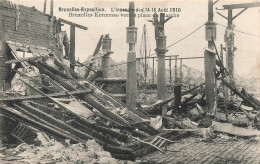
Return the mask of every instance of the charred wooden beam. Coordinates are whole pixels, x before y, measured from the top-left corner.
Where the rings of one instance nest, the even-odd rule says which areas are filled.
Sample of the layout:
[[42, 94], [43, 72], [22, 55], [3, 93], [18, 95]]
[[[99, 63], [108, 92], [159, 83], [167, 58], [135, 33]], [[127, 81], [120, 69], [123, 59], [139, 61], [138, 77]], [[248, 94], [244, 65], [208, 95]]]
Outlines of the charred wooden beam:
[[223, 8], [226, 9], [232, 9], [245, 8], [260, 7], [260, 2], [255, 2], [251, 3], [245, 3], [237, 4], [223, 5]]
[[182, 102], [181, 101], [181, 105], [182, 109], [186, 107], [188, 102], [189, 102], [195, 97], [199, 94], [198, 93], [194, 93], [193, 95], [186, 99]]
[[92, 93], [94, 91], [90, 90], [77, 90], [75, 91], [69, 91], [68, 93], [64, 92], [55, 93], [47, 94], [47, 96], [46, 96], [41, 94], [25, 96], [12, 96], [0, 98], [0, 102], [3, 101], [16, 101], [31, 100], [35, 99], [46, 98], [48, 96], [51, 97], [56, 97], [69, 96], [69, 94], [74, 95], [80, 95], [88, 93]]
[[198, 88], [203, 86], [204, 85], [206, 84], [204, 83], [201, 84], [195, 87], [188, 90], [189, 91], [182, 92], [182, 95], [184, 95], [191, 92], [192, 91]]
[[33, 57], [29, 57], [18, 59], [6, 61], [5, 64], [19, 63], [25, 61], [32, 60], [36, 60], [44, 58], [48, 58], [50, 56], [35, 56]]
[[[103, 36], [102, 34], [98, 42], [94, 52], [93, 53], [93, 57], [95, 57], [101, 47], [103, 38]], [[87, 79], [91, 70], [93, 65], [94, 65], [95, 58], [93, 59], [92, 59], [91, 63], [89, 65], [86, 70], [84, 77], [86, 79]]]
[[95, 100], [96, 99], [90, 96], [92, 95], [84, 95], [83, 94], [82, 99], [95, 108], [103, 114], [115, 120], [116, 120], [118, 125], [122, 125], [129, 126], [129, 122], [121, 117], [115, 113], [112, 112], [103, 105], [99, 103], [99, 102]]
[[30, 112], [29, 112], [27, 108], [24, 108], [19, 105], [15, 104], [12, 104], [15, 109], [16, 109], [27, 116], [39, 122], [52, 128], [65, 134], [69, 135], [69, 132], [54, 125], [43, 118], [35, 115]]
[[[38, 109], [33, 107], [33, 106], [23, 103], [19, 103], [19, 104], [14, 106], [18, 107], [20, 106], [26, 109], [29, 112], [37, 116], [42, 118], [52, 124], [56, 126], [62, 128], [60, 129], [65, 129], [72, 134], [76, 135], [77, 136], [83, 140], [94, 139], [99, 143], [103, 145], [106, 143], [100, 139], [101, 136], [100, 135], [98, 140], [97, 136], [98, 138], [97, 134], [95, 138], [93, 135], [93, 131], [89, 131], [90, 134], [87, 134], [85, 130], [85, 132], [83, 132], [75, 128], [52, 116]], [[117, 143], [112, 143], [115, 144]]]
[[14, 109], [8, 107], [0, 106], [0, 112], [3, 114], [8, 115], [8, 116], [17, 120], [21, 122], [31, 126], [35, 128], [48, 133], [49, 134], [55, 135], [62, 138], [69, 139], [75, 142], [80, 142], [80, 140], [77, 140], [75, 136], [68, 135], [54, 129], [50, 127], [32, 119], [26, 116], [14, 111]]
[[74, 90], [76, 90], [76, 88], [65, 81], [60, 76], [56, 75], [47, 69], [41, 66], [41, 65], [34, 61], [29, 60], [28, 63], [34, 66], [39, 69], [39, 71], [43, 73], [44, 74], [48, 75], [50, 78], [59, 83], [65, 88], [71, 91]]
[[38, 61], [37, 63], [41, 65], [43, 67], [47, 69], [51, 72], [62, 77], [66, 79], [69, 79], [68, 75], [61, 71], [51, 66], [50, 66], [42, 61]]
[[59, 110], [55, 110], [52, 108], [46, 106], [42, 104], [37, 103], [33, 101], [28, 101], [28, 105], [29, 104], [34, 107], [41, 110], [42, 111], [51, 115], [58, 119], [66, 121], [64, 120], [67, 120], [75, 118], [75, 116], [67, 112], [64, 112]]
[[222, 83], [235, 93], [237, 95], [241, 98], [252, 107], [255, 109], [259, 110], [260, 108], [260, 106], [254, 103], [246, 96], [239, 91], [229, 83], [223, 78], [221, 78]]
[[71, 80], [72, 76], [68, 67], [61, 62], [56, 56], [54, 59], [54, 64], [56, 64], [60, 69], [65, 71], [65, 72], [68, 77], [69, 78], [70, 78]]
[[84, 30], [88, 30], [88, 27], [81, 25], [80, 25], [76, 23], [74, 23], [70, 21], [60, 18], [59, 17], [59, 21], [65, 23], [69, 25], [71, 25]]

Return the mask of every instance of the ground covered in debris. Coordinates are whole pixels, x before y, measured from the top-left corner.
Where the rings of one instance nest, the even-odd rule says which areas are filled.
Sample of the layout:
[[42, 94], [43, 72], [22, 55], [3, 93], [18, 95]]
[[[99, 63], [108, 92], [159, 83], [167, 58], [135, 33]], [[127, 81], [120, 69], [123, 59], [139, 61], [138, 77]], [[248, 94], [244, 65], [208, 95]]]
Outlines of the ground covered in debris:
[[0, 148], [0, 164], [7, 163], [56, 163], [60, 164], [69, 163], [104, 163], [108, 164], [119, 163], [125, 164], [134, 162], [128, 161], [118, 160], [112, 157], [109, 152], [103, 150], [101, 146], [93, 140], [89, 140], [84, 144], [80, 143], [76, 144], [70, 144], [68, 141], [63, 144], [53, 139], [42, 142], [42, 144], [37, 146], [35, 145], [30, 145], [23, 143], [15, 147], [10, 146], [9, 148], [6, 147]]
[[167, 164], [172, 163], [172, 164], [179, 163], [177, 164], [188, 163], [200, 164], [203, 163], [227, 163], [232, 164], [236, 163], [259, 164], [260, 162], [260, 145], [259, 138], [254, 138], [248, 139], [220, 134], [218, 134], [216, 138], [211, 140], [205, 140], [201, 138], [194, 137], [184, 138], [180, 140], [175, 143], [168, 146], [168, 150], [165, 154], [157, 152], [148, 155], [141, 158], [141, 163], [163, 163]]

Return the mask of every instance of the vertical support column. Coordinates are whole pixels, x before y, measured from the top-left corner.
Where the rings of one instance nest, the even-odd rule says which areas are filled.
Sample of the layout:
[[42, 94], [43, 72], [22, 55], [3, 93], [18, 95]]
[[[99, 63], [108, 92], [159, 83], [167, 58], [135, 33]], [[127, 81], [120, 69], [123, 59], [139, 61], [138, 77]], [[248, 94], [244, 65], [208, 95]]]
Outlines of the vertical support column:
[[166, 43], [166, 36], [164, 35], [160, 35], [159, 38], [159, 45], [157, 50], [158, 54], [158, 63], [157, 84], [157, 99], [160, 100], [164, 100], [165, 98], [166, 85], [165, 84], [165, 61]]
[[[225, 101], [226, 102], [230, 101], [229, 100], [228, 89], [227, 87], [223, 85], [223, 93]], [[220, 50], [221, 48], [220, 54], [220, 58], [224, 66], [224, 63], [223, 50], [223, 45], [221, 44]]]
[[75, 27], [76, 26], [72, 25], [70, 27], [70, 57], [69, 55], [70, 63], [70, 68], [74, 70], [76, 62], [75, 59]]
[[146, 26], [144, 23], [144, 30], [143, 28], [144, 34], [144, 51], [145, 55], [144, 68], [144, 81], [146, 84], [147, 79], [146, 81], [147, 77], [147, 42], [146, 38], [147, 40], [146, 31]]
[[153, 66], [152, 64], [153, 69], [152, 72], [153, 70], [152, 75], [152, 84], [156, 84], [155, 83], [154, 79], [155, 75], [154, 62], [154, 58], [152, 58], [153, 62]]
[[171, 65], [171, 56], [169, 59], [169, 69], [170, 81], [170, 85], [172, 85], [172, 78]]
[[177, 66], [177, 59], [178, 61], [177, 56], [175, 56], [175, 82], [177, 82], [177, 77], [178, 79], [177, 73], [178, 75]]
[[51, 0], [50, 11], [51, 16], [53, 16], [53, 0]]
[[226, 57], [227, 69], [229, 73], [229, 82], [233, 83], [234, 66], [234, 42], [233, 23], [232, 19], [233, 21], [232, 9], [228, 9], [228, 26], [226, 30], [225, 38], [226, 44]]
[[216, 99], [216, 93], [217, 95], [216, 86], [215, 70], [216, 66], [216, 59], [214, 51], [214, 44], [212, 38], [215, 40], [216, 38], [216, 23], [213, 22], [213, 0], [208, 0], [208, 21], [206, 24], [206, 41], [208, 41], [208, 49], [205, 50], [204, 55], [204, 59], [205, 79], [205, 84], [206, 104], [210, 115], [214, 115], [217, 104]]
[[183, 70], [182, 66], [183, 67], [182, 63], [182, 59], [180, 59], [180, 81], [182, 84], [183, 80], [183, 75], [182, 68]]
[[110, 54], [114, 53], [111, 50], [111, 40], [112, 40], [109, 36], [109, 34], [107, 34], [103, 39], [102, 45], [102, 49], [105, 53], [106, 54], [102, 57], [102, 61], [101, 68], [103, 78], [108, 78], [109, 74], [109, 62]]
[[178, 72], [177, 68], [178, 70], [177, 64], [178, 56], [175, 56], [175, 75], [174, 88], [175, 104], [175, 109], [176, 111], [181, 112], [180, 106], [181, 104], [181, 87], [180, 78], [178, 78]]
[[46, 6], [47, 0], [44, 0], [44, 5], [43, 12], [46, 13]]
[[129, 27], [127, 27], [127, 41], [126, 41], [129, 45], [129, 50], [127, 58], [127, 73], [126, 92], [126, 100], [127, 106], [129, 110], [135, 110], [136, 108], [137, 88], [137, 82], [136, 63], [136, 58], [135, 45], [137, 41], [137, 29], [135, 26], [135, 9], [134, 2], [130, 2], [129, 5]]
[[[165, 93], [166, 89], [165, 82], [165, 53], [167, 52], [166, 45], [166, 36], [164, 35], [164, 27], [165, 13], [160, 13], [160, 26], [163, 27], [163, 29], [157, 32], [157, 37], [156, 35], [157, 41], [157, 46], [156, 50], [158, 58], [158, 64], [157, 81], [157, 100], [164, 100], [165, 98]], [[157, 29], [156, 32], [158, 29], [158, 27], [154, 27]]]

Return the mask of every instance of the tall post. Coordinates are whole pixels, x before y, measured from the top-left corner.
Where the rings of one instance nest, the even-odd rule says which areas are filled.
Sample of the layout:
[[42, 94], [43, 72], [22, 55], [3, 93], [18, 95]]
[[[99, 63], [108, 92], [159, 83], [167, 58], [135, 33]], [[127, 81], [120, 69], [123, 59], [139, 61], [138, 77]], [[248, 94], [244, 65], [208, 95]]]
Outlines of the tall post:
[[51, 16], [53, 16], [53, 10], [54, 6], [53, 8], [54, 3], [53, 5], [53, 0], [51, 0], [50, 11]]
[[182, 66], [183, 67], [182, 63], [182, 59], [180, 59], [180, 81], [182, 84], [183, 80], [183, 75], [182, 68], [183, 70]]
[[[166, 37], [164, 34], [164, 29], [165, 13], [160, 13], [160, 23], [158, 23], [158, 15], [156, 14], [154, 14], [154, 18], [155, 22], [154, 21], [155, 26], [155, 30], [157, 46], [156, 50], [158, 58], [158, 62], [157, 83], [157, 99], [160, 100], [164, 100], [165, 98], [165, 93], [166, 89], [165, 82], [165, 53], [167, 52], [166, 45]], [[160, 29], [158, 28], [158, 24], [160, 25]], [[156, 21], [157, 19], [157, 23]]]
[[226, 45], [226, 57], [227, 69], [229, 73], [229, 79], [231, 83], [233, 81], [234, 67], [234, 43], [233, 22], [233, 18], [232, 9], [228, 9], [228, 25], [226, 29], [225, 39]]
[[177, 68], [177, 56], [175, 56], [175, 82], [177, 82], [177, 76], [178, 78], [177, 73], [178, 73]]
[[130, 2], [129, 5], [129, 27], [127, 27], [127, 41], [126, 41], [129, 45], [129, 50], [127, 58], [127, 73], [126, 92], [126, 98], [127, 106], [129, 110], [135, 110], [136, 108], [137, 88], [137, 84], [136, 65], [136, 58], [135, 45], [137, 41], [137, 29], [135, 26], [135, 9], [134, 2]]
[[46, 6], [47, 0], [44, 0], [44, 5], [43, 12], [46, 13]]
[[[227, 87], [223, 85], [223, 93], [225, 101], [226, 102], [230, 101], [229, 100], [228, 89]], [[223, 64], [224, 64], [223, 60], [224, 62], [223, 51], [223, 45], [221, 44], [220, 50], [221, 48], [220, 54], [220, 58]]]
[[114, 53], [111, 50], [111, 40], [112, 40], [109, 36], [109, 34], [107, 34], [103, 39], [102, 45], [102, 49], [105, 54], [103, 55], [102, 60], [101, 69], [103, 78], [108, 78], [109, 74], [109, 62], [110, 54]]
[[216, 23], [214, 23], [213, 18], [213, 0], [208, 0], [208, 21], [206, 24], [206, 41], [208, 41], [208, 49], [205, 49], [204, 55], [204, 59], [205, 79], [205, 84], [206, 104], [210, 115], [214, 115], [217, 103], [216, 100], [216, 93], [217, 95], [216, 84], [215, 72], [216, 64], [216, 59], [214, 51], [214, 44], [212, 38], [215, 40], [216, 38]]
[[74, 70], [76, 62], [75, 59], [75, 27], [74, 25], [70, 25], [70, 57], [69, 55], [70, 63], [70, 68]]
[[169, 59], [169, 71], [170, 81], [170, 85], [172, 85], [172, 78], [171, 65], [171, 56]]
[[146, 84], [147, 74], [147, 42], [146, 38], [147, 40], [146, 31], [146, 26], [144, 23], [144, 30], [143, 28], [144, 34], [144, 49], [145, 57], [144, 64], [145, 62], [144, 67], [144, 81]]
[[220, 58], [222, 63], [224, 64], [223, 59], [224, 59], [223, 54], [223, 45], [221, 43], [220, 48]]
[[153, 70], [152, 75], [152, 84], [156, 84], [155, 83], [154, 79], [155, 75], [154, 62], [154, 58], [152, 58], [153, 62], [152, 66], [153, 68], [152, 72]]

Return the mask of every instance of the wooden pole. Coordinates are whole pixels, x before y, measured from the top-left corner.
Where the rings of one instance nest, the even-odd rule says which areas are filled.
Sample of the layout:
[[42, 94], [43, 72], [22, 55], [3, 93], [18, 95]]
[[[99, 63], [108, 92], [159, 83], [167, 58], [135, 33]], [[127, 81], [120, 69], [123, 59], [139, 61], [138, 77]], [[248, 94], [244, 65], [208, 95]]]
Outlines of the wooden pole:
[[178, 78], [177, 73], [178, 73], [177, 68], [177, 56], [175, 56], [175, 82], [177, 82], [177, 76]]
[[172, 85], [172, 79], [171, 66], [171, 58], [170, 56], [169, 65], [169, 69], [170, 81], [170, 85]]
[[74, 70], [76, 62], [75, 59], [75, 27], [76, 26], [72, 25], [70, 27], [70, 58], [69, 56], [70, 62], [70, 68]]
[[54, 3], [53, 5], [53, 0], [51, 0], [50, 11], [51, 16], [53, 16], [53, 9], [54, 5], [53, 7]]
[[[230, 101], [229, 100], [228, 89], [226, 86], [223, 86], [223, 93], [225, 101], [226, 102]], [[222, 43], [220, 49], [221, 47], [220, 56], [220, 57], [222, 61], [223, 65], [224, 63], [223, 49], [224, 49]], [[226, 104], [225, 105], [226, 107]]]
[[129, 50], [127, 58], [127, 68], [126, 95], [126, 100], [127, 106], [129, 110], [135, 110], [136, 108], [137, 88], [137, 82], [136, 63], [136, 58], [135, 45], [137, 41], [137, 29], [135, 26], [135, 9], [134, 2], [130, 2], [129, 5], [129, 27], [127, 27], [127, 42], [129, 45]]
[[182, 63], [182, 59], [180, 59], [180, 79], [182, 83], [183, 81], [183, 77], [182, 66], [183, 68]]
[[146, 26], [144, 23], [144, 30], [143, 28], [144, 34], [144, 47], [145, 59], [144, 64], [145, 62], [144, 69], [144, 81], [146, 84], [147, 74], [147, 42], [146, 38], [147, 40], [146, 31]]
[[47, 0], [44, 0], [44, 5], [43, 12], [46, 13], [46, 6]]
[[208, 21], [206, 24], [206, 39], [208, 42], [208, 51], [207, 48], [204, 52], [204, 59], [205, 79], [205, 86], [206, 104], [210, 115], [214, 115], [217, 106], [216, 97], [217, 92], [216, 87], [216, 80], [215, 76], [216, 60], [215, 53], [212, 53], [213, 50], [214, 52], [214, 44], [212, 38], [215, 40], [216, 38], [216, 23], [213, 22], [213, 0], [208, 0]]
[[153, 62], [153, 66], [151, 67], [153, 67], [152, 80], [152, 84], [155, 84], [154, 77], [155, 77], [155, 73], [154, 64], [154, 58], [152, 58]]

